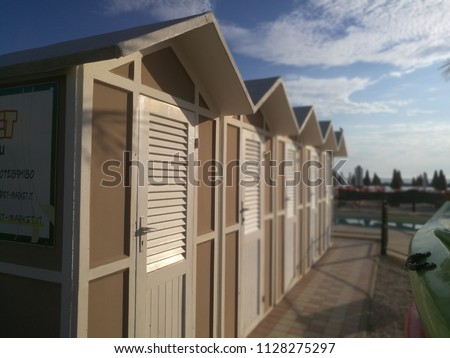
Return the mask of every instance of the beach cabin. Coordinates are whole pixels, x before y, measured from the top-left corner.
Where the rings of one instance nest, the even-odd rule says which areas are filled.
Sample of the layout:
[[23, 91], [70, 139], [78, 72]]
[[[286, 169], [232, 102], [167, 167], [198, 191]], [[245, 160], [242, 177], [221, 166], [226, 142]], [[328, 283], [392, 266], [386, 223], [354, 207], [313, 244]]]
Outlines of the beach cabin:
[[255, 327], [328, 246], [320, 243], [319, 228], [320, 213], [317, 189], [303, 185], [286, 185], [307, 159], [320, 159], [324, 148], [335, 145], [343, 156], [346, 152], [342, 131], [336, 143], [327, 137], [335, 135], [330, 125], [323, 139], [313, 108], [292, 110], [282, 80], [278, 78], [243, 81], [213, 15], [206, 14], [91, 37], [0, 56], [0, 314], [0, 337], [245, 337]]
[[2, 190], [0, 230], [0, 285], [5, 293], [0, 299], [2, 325], [0, 336], [67, 336], [90, 337], [145, 336], [162, 337], [218, 334], [213, 327], [218, 290], [220, 214], [218, 185], [197, 179], [211, 167], [196, 168], [197, 161], [214, 165], [219, 155], [219, 119], [225, 115], [253, 113], [253, 105], [212, 13], [68, 42], [0, 57], [0, 110], [2, 122]]
[[[242, 295], [242, 314], [248, 316], [246, 320], [239, 314], [242, 324], [240, 335], [247, 335], [268, 311], [274, 305], [280, 300], [284, 292], [288, 290], [295, 275], [296, 251], [295, 252], [296, 225], [294, 172], [296, 168], [296, 147], [295, 139], [299, 129], [296, 122], [281, 77], [244, 81], [255, 107], [255, 114], [243, 116], [241, 127], [242, 146], [243, 150], [241, 160], [248, 161], [254, 160], [261, 163], [261, 182], [258, 187], [241, 185], [243, 213], [243, 232], [241, 236], [243, 250], [241, 254], [241, 293], [249, 291], [251, 286], [254, 292], [259, 292], [258, 297], [251, 293]], [[258, 156], [252, 157], [253, 148], [258, 148]], [[255, 267], [254, 262], [258, 262], [260, 267]], [[293, 183], [286, 186], [286, 181]]]

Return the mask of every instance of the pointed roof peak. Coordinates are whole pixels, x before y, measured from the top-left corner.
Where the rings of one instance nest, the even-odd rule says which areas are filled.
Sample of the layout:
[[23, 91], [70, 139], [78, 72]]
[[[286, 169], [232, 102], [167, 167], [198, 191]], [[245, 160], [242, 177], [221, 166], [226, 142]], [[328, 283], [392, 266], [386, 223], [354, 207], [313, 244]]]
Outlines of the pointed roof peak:
[[256, 79], [244, 81], [250, 96], [253, 101], [255, 105], [259, 103], [271, 88], [275, 85], [277, 81], [279, 81], [281, 77], [270, 77], [268, 78]]

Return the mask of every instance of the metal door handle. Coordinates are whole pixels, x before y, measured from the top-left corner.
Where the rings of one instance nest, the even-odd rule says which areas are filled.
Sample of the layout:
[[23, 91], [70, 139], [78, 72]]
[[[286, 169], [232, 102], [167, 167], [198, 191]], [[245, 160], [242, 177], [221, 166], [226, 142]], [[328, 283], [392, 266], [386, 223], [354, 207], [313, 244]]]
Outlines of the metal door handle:
[[136, 231], [136, 235], [143, 235], [147, 234], [156, 230], [156, 229], [149, 227], [141, 227]]
[[138, 242], [138, 248], [139, 252], [142, 252], [142, 247], [144, 243], [142, 237], [142, 236], [154, 231], [157, 229], [145, 226], [142, 226], [142, 217], [140, 217], [139, 220], [139, 228], [136, 230], [135, 235]]
[[244, 212], [249, 210], [249, 208], [245, 208], [243, 205], [243, 201], [241, 204], [241, 209], [239, 211], [241, 215], [241, 224], [243, 224], [245, 220], [244, 213]]

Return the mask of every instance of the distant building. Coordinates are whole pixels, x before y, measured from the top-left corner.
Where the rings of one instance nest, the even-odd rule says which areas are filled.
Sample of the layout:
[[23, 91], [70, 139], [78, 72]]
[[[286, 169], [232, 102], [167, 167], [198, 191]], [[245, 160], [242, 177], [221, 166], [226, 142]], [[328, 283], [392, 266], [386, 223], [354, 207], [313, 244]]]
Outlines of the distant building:
[[355, 172], [354, 176], [355, 180], [355, 184], [354, 185], [358, 187], [361, 186], [363, 186], [363, 168], [359, 165], [355, 168]]
[[423, 185], [425, 188], [428, 187], [429, 184], [427, 174], [425, 171], [423, 174]]

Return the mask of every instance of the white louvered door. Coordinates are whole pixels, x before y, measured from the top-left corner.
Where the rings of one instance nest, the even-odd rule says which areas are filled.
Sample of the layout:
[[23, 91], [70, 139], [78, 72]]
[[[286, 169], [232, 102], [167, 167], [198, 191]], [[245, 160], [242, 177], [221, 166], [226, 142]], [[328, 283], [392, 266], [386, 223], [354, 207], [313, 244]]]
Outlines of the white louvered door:
[[242, 229], [241, 242], [240, 267], [240, 285], [239, 314], [239, 336], [246, 336], [254, 327], [258, 321], [261, 313], [261, 304], [262, 292], [261, 288], [262, 248], [261, 242], [262, 234], [261, 222], [262, 214], [262, 197], [261, 180], [263, 176], [261, 171], [262, 167], [262, 148], [263, 138], [257, 133], [243, 129], [242, 131], [241, 152], [241, 225]]
[[139, 187], [138, 230], [137, 240], [141, 240], [138, 249], [140, 266], [137, 271], [141, 278], [137, 280], [137, 303], [137, 328], [138, 336], [151, 337], [181, 337], [185, 335], [186, 327], [186, 294], [190, 280], [188, 276], [191, 259], [189, 246], [191, 242], [192, 220], [189, 216], [193, 214], [193, 190], [187, 180], [188, 171], [192, 161], [194, 130], [193, 124], [194, 118], [193, 113], [165, 103], [142, 96], [141, 101], [140, 136], [139, 143], [141, 164], [144, 168], [145, 174]]
[[[318, 252], [319, 248], [318, 237], [318, 200], [317, 189], [316, 185], [310, 185], [310, 229], [309, 238], [310, 242], [311, 252], [310, 256], [313, 264], [317, 261], [319, 253]], [[317, 168], [314, 166], [310, 168], [310, 180], [313, 182], [318, 179], [318, 175]], [[311, 154], [310, 158], [312, 162], [318, 162], [318, 157], [317, 153], [315, 149], [311, 149]]]
[[285, 215], [284, 260], [284, 284], [285, 292], [289, 289], [295, 279], [296, 267], [296, 243], [295, 236], [296, 230], [295, 209], [296, 205], [295, 200], [296, 197], [294, 184], [295, 174], [296, 153], [294, 145], [286, 142], [285, 149], [285, 156], [286, 163], [284, 172], [285, 174]]

